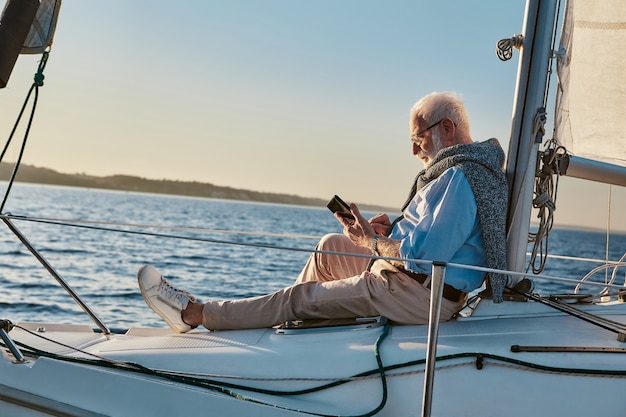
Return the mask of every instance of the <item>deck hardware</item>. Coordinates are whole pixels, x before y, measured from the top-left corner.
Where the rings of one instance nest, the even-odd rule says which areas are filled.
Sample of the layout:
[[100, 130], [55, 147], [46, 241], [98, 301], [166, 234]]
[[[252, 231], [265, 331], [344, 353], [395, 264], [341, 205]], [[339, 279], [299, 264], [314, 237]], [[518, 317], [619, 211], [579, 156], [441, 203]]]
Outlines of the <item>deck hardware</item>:
[[614, 347], [579, 346], [529, 346], [511, 345], [511, 352], [519, 353], [520, 352], [538, 352], [542, 353], [553, 352], [564, 352], [587, 353], [626, 353], [626, 348]]
[[0, 320], [0, 337], [3, 341], [11, 353], [15, 358], [17, 363], [24, 363], [25, 361], [24, 356], [7, 333], [13, 328], [13, 324], [8, 320]]
[[484, 365], [483, 359], [484, 359], [482, 355], [480, 354], [479, 353], [476, 357], [476, 369], [478, 370], [482, 370]]
[[617, 340], [622, 343], [626, 342], [626, 324], [611, 320], [604, 317], [593, 314], [577, 308], [567, 303], [563, 302], [558, 299], [553, 299], [549, 297], [543, 297], [528, 293], [523, 293], [534, 301], [541, 303], [548, 306], [582, 320], [617, 334]]

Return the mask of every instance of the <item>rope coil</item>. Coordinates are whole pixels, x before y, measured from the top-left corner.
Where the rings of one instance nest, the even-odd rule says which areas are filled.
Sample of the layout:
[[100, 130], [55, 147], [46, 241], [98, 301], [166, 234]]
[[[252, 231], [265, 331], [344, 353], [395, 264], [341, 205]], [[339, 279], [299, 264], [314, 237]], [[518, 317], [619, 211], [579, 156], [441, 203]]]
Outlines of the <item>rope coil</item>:
[[496, 49], [496, 54], [498, 58], [502, 61], [507, 61], [511, 59], [513, 52], [513, 48], [520, 50], [523, 45], [523, 37], [520, 33], [510, 38], [503, 39], [497, 42]]
[[[556, 198], [558, 186], [558, 178], [564, 173], [564, 169], [567, 165], [569, 158], [564, 147], [557, 144], [556, 139], [551, 139], [548, 143], [545, 151], [539, 154], [539, 166], [535, 178], [535, 185], [534, 198], [532, 203], [534, 208], [538, 210], [537, 218], [539, 219], [538, 230], [534, 233], [529, 233], [528, 243], [533, 243], [529, 264], [527, 270], [531, 267], [534, 274], [538, 274], [543, 271], [548, 255], [548, 249], [549, 233], [553, 227], [554, 215], [556, 208]], [[556, 181], [552, 178], [556, 175]]]

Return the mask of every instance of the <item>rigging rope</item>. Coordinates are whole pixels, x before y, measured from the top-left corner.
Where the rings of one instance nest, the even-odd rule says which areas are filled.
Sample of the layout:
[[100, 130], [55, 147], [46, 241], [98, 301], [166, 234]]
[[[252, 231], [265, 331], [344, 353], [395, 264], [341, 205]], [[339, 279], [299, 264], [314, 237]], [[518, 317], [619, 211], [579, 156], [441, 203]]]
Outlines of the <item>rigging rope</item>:
[[[542, 272], [544, 268], [548, 253], [549, 233], [552, 229], [556, 207], [556, 198], [559, 177], [564, 171], [566, 167], [568, 158], [564, 147], [557, 145], [556, 140], [552, 138], [549, 142], [545, 151], [539, 154], [539, 167], [535, 176], [535, 186], [533, 202], [533, 207], [538, 210], [537, 218], [539, 219], [539, 224], [536, 232], [529, 232], [528, 242], [533, 244], [530, 258], [527, 270], [531, 268], [534, 274], [538, 274]], [[552, 178], [556, 174], [556, 181]]]
[[[535, 178], [535, 189], [533, 203], [533, 207], [539, 210], [538, 217], [540, 221], [539, 227], [536, 233], [529, 232], [528, 243], [534, 243], [527, 269], [531, 269], [536, 274], [542, 273], [548, 254], [548, 241], [549, 233], [553, 225], [553, 214], [556, 207], [556, 186], [558, 182], [558, 177], [561, 173], [560, 168], [560, 160], [564, 158], [565, 148], [557, 147], [555, 139], [551, 139], [546, 146], [546, 150], [538, 155], [543, 166], [537, 170]], [[536, 144], [541, 144], [545, 133], [546, 114], [545, 110], [547, 106], [551, 78], [553, 71], [554, 58], [559, 54], [554, 53], [559, 24], [560, 9], [560, 0], [556, 3], [556, 17], [553, 22], [551, 41], [551, 58], [548, 63], [548, 68], [546, 76], [546, 86], [541, 107], [536, 113], [532, 135]], [[496, 46], [496, 54], [500, 60], [506, 61], [512, 58], [512, 48], [521, 49], [524, 43], [524, 35], [516, 35], [512, 37], [500, 40]], [[552, 175], [557, 174], [557, 182], [553, 182]]]
[[[538, 210], [539, 225], [536, 233], [529, 232], [528, 243], [534, 243], [527, 268], [527, 272], [531, 267], [534, 274], [543, 272], [549, 250], [549, 234], [553, 225], [553, 216], [556, 209], [556, 198], [559, 176], [565, 172], [569, 161], [567, 155], [566, 149], [558, 144], [556, 140], [556, 126], [553, 131], [553, 138], [547, 141], [543, 152], [539, 153], [538, 167], [535, 176], [535, 185], [534, 198], [532, 203], [534, 208]], [[554, 60], [557, 55], [554, 52], [557, 39], [559, 17], [561, 8], [559, 0], [556, 6], [556, 17], [553, 22], [553, 28], [551, 42], [551, 58], [548, 63], [548, 70], [546, 76], [546, 87], [544, 91], [543, 104], [535, 117], [535, 125], [533, 131], [535, 142], [540, 144], [545, 133], [546, 111]], [[552, 180], [554, 174], [558, 175], [556, 181]]]
[[[610, 241], [611, 219], [611, 204], [612, 190], [612, 186], [610, 183], [608, 186], [608, 198], [607, 205], [608, 209], [607, 218], [606, 233], [605, 256], [607, 263], [610, 257]], [[608, 267], [605, 271], [605, 282], [609, 283], [608, 274]]]
[[43, 52], [42, 58], [38, 65], [38, 69], [34, 76], [34, 81], [30, 88], [13, 128], [2, 152], [0, 155], [0, 163], [1, 163], [6, 153], [28, 103], [31, 95], [34, 91], [34, 96], [32, 108], [20, 150], [20, 152], [9, 181], [2, 203], [0, 205], [0, 213], [2, 213], [10, 192], [21, 162], [34, 116], [37, 104], [39, 91], [39, 87], [43, 86], [44, 78], [43, 72], [47, 63], [49, 52], [48, 50]]

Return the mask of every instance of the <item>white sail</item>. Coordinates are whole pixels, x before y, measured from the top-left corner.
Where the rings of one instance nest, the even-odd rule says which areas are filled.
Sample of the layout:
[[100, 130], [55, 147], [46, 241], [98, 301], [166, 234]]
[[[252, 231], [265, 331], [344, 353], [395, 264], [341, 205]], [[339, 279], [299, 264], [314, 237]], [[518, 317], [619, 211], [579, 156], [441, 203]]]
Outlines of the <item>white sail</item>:
[[561, 41], [558, 64], [559, 88], [557, 93], [556, 132], [558, 140], [571, 154], [575, 156], [618, 165], [626, 166], [626, 84], [625, 60], [626, 30], [626, 2], [622, 0], [586, 0], [568, 2]]

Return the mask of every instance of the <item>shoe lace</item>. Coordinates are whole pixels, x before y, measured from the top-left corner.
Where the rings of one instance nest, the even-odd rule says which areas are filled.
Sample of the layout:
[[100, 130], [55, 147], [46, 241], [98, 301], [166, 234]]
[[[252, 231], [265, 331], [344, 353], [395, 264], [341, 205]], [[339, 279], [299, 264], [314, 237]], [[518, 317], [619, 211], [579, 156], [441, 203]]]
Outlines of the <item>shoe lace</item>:
[[158, 290], [162, 297], [170, 301], [177, 300], [181, 307], [185, 308], [188, 302], [194, 302], [195, 298], [192, 294], [185, 290], [179, 289], [170, 284], [168, 281], [162, 278], [161, 282], [159, 286]]

